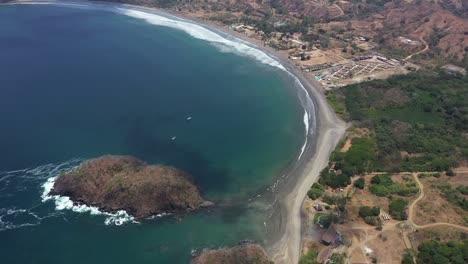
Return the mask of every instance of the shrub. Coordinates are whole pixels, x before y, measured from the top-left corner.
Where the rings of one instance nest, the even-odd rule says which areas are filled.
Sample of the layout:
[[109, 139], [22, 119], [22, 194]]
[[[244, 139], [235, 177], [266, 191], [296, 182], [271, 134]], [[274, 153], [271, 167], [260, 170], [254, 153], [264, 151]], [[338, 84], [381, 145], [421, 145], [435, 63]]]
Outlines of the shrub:
[[378, 226], [379, 225], [379, 221], [378, 218], [372, 216], [368, 216], [364, 218], [364, 220], [367, 224], [375, 226]]
[[403, 255], [401, 264], [415, 264], [413, 260], [413, 254], [411, 250], [405, 249]]
[[452, 169], [448, 169], [450, 170], [447, 170], [446, 175], [452, 177], [456, 175], [454, 171]]
[[353, 186], [360, 189], [364, 189], [365, 183], [365, 182], [364, 178], [360, 178], [358, 179], [354, 182]]
[[370, 216], [378, 216], [380, 212], [380, 208], [378, 207], [372, 207], [372, 208], [368, 206], [364, 206], [359, 208], [359, 216], [363, 218]]
[[322, 186], [318, 183], [314, 183], [311, 188], [308, 192], [307, 194], [310, 199], [314, 200], [318, 198], [323, 194], [324, 190]]
[[395, 220], [405, 220], [407, 219], [407, 215], [405, 211], [406, 205], [407, 207], [407, 202], [404, 200], [400, 198], [399, 198], [392, 201], [389, 206], [389, 212]]
[[332, 188], [345, 187], [351, 183], [350, 177], [348, 175], [342, 174], [336, 174], [336, 172], [332, 170], [328, 167], [325, 168], [325, 169], [321, 171], [319, 181], [319, 183], [332, 187]]
[[316, 259], [317, 259], [318, 253], [318, 252], [314, 250], [310, 250], [308, 253], [300, 257], [299, 264], [319, 264]]

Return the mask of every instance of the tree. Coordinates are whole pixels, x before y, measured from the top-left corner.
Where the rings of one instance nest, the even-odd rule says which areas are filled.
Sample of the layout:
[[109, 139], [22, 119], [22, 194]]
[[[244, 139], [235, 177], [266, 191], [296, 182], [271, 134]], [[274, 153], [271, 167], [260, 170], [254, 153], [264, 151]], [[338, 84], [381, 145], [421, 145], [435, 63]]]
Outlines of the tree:
[[360, 189], [364, 189], [365, 185], [365, 182], [364, 178], [360, 178], [356, 180], [353, 184], [353, 186]]
[[446, 173], [448, 177], [449, 176], [452, 177], [456, 175], [454, 171], [452, 170], [454, 169], [449, 169], [449, 171], [448, 169]]
[[405, 249], [403, 255], [401, 264], [415, 264], [413, 260], [413, 254], [411, 250], [407, 249]]
[[378, 216], [380, 212], [380, 208], [378, 207], [372, 207], [372, 208], [368, 206], [363, 206], [359, 208], [359, 215], [363, 218], [370, 216]]
[[389, 212], [395, 220], [405, 220], [407, 219], [407, 215], [405, 211], [406, 205], [407, 207], [407, 202], [404, 200], [400, 198], [399, 198], [392, 201], [389, 206]]
[[308, 192], [307, 194], [310, 199], [314, 200], [321, 196], [322, 195], [324, 190], [322, 186], [318, 183], [314, 183], [311, 188]]

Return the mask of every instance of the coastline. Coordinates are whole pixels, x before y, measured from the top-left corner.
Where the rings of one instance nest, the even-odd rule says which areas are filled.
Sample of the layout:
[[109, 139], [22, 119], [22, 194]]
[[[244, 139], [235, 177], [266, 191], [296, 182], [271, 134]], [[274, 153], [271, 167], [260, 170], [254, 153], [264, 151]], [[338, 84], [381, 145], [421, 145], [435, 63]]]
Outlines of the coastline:
[[[306, 90], [310, 99], [313, 103], [313, 109], [306, 109], [314, 114], [315, 129], [313, 134], [307, 133], [307, 143], [300, 159], [292, 166], [285, 179], [275, 193], [277, 200], [273, 207], [274, 213], [272, 219], [275, 233], [272, 245], [268, 245], [267, 250], [269, 256], [276, 263], [298, 263], [300, 256], [302, 233], [302, 206], [311, 185], [316, 181], [321, 170], [327, 165], [330, 154], [343, 135], [347, 125], [336, 116], [334, 112], [328, 104], [319, 84], [312, 78], [300, 70], [284, 55], [266, 46], [261, 42], [209, 21], [202, 20], [191, 17], [186, 14], [156, 8], [108, 2], [84, 1], [78, 1], [70, 2], [64, 1], [61, 3], [77, 3], [90, 4], [97, 3], [115, 5], [125, 8], [166, 14], [184, 19], [217, 33], [221, 32], [226, 35], [249, 43], [252, 47], [261, 51], [279, 62], [293, 77], [297, 78]], [[48, 2], [52, 3], [56, 1], [16, 1], [10, 3], [33, 2]]]
[[314, 115], [314, 120], [309, 122], [309, 126], [315, 121], [315, 129], [314, 134], [308, 133], [305, 148], [299, 159], [286, 174], [287, 176], [276, 193], [277, 199], [273, 206], [274, 214], [272, 218], [277, 232], [274, 236], [272, 245], [267, 245], [266, 250], [269, 256], [276, 264], [285, 263], [298, 263], [301, 255], [301, 244], [303, 236], [303, 215], [302, 206], [307, 196], [307, 192], [312, 184], [317, 181], [321, 170], [328, 165], [330, 155], [343, 136], [347, 127], [346, 123], [337, 116], [327, 101], [319, 83], [315, 79], [301, 71], [286, 56], [267, 46], [264, 46], [262, 42], [215, 23], [188, 16], [187, 14], [151, 7], [121, 4], [126, 7], [154, 11], [163, 14], [167, 14], [184, 19], [213, 31], [218, 31], [228, 36], [236, 38], [246, 42], [253, 47], [262, 51], [283, 65], [290, 74], [299, 81], [313, 103], [311, 111]]

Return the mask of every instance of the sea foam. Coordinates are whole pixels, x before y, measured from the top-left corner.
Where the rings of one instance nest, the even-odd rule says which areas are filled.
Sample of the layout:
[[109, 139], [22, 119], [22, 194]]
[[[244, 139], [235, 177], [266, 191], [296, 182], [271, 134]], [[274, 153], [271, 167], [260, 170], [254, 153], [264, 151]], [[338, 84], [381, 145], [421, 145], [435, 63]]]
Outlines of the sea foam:
[[54, 195], [50, 195], [51, 190], [52, 190], [56, 180], [57, 176], [49, 178], [42, 186], [43, 188], [43, 192], [41, 196], [43, 202], [46, 202], [52, 199], [55, 203], [55, 209], [60, 211], [63, 210], [70, 210], [79, 213], [88, 213], [92, 215], [102, 215], [107, 216], [104, 222], [107, 225], [121, 225], [125, 223], [137, 223], [134, 217], [130, 215], [124, 210], [120, 210], [114, 213], [104, 212], [100, 211], [98, 207], [92, 206], [88, 206], [84, 204], [77, 204], [73, 202], [70, 198], [66, 196]]
[[196, 24], [190, 21], [175, 17], [170, 17], [128, 8], [116, 8], [117, 12], [125, 15], [144, 20], [148, 23], [155, 25], [169, 27], [181, 30], [187, 33], [193, 37], [199, 39], [212, 43], [216, 47], [222, 52], [233, 52], [237, 54], [250, 57], [260, 62], [287, 72], [294, 80], [296, 85], [298, 85], [303, 94], [301, 94], [305, 97], [299, 96], [304, 109], [304, 113], [303, 120], [305, 128], [305, 141], [298, 157], [298, 161], [302, 157], [308, 142], [309, 128], [311, 113], [309, 113], [310, 110], [314, 114], [314, 107], [308, 92], [298, 78], [291, 71], [287, 69], [276, 59], [272, 57], [258, 48], [243, 40], [236, 38], [229, 39], [220, 35], [212, 30]]
[[278, 60], [247, 41], [228, 35], [223, 36], [219, 33], [213, 30], [197, 24], [191, 21], [167, 14], [164, 15], [149, 11], [131, 7], [122, 7], [115, 5], [76, 2], [78, 3], [42, 2], [28, 2], [20, 4], [48, 4], [66, 6], [75, 8], [94, 9], [98, 9], [118, 13], [135, 18], [144, 20], [148, 23], [155, 25], [168, 27], [184, 31], [192, 37], [206, 41], [212, 44], [222, 52], [231, 52], [252, 58], [264, 64], [277, 68], [286, 72], [294, 79], [296, 85], [298, 85], [303, 94], [299, 96], [305, 112], [303, 120], [305, 127], [305, 141], [298, 156], [297, 160], [300, 160], [307, 146], [309, 133], [312, 133], [315, 129], [315, 120], [313, 123], [313, 129], [309, 131], [309, 125], [311, 122], [311, 118], [315, 113], [314, 105], [307, 90], [297, 76], [281, 64]]
[[144, 20], [148, 23], [155, 25], [163, 26], [173, 28], [184, 31], [193, 37], [216, 44], [222, 44], [222, 48], [219, 48], [224, 52], [230, 51], [241, 55], [245, 55], [255, 59], [262, 63], [284, 70], [287, 70], [279, 62], [262, 51], [256, 48], [251, 46], [244, 41], [237, 39], [230, 40], [211, 30], [187, 20], [175, 17], [170, 17], [168, 15], [163, 16], [158, 14], [127, 8], [116, 8], [117, 12], [125, 15]]

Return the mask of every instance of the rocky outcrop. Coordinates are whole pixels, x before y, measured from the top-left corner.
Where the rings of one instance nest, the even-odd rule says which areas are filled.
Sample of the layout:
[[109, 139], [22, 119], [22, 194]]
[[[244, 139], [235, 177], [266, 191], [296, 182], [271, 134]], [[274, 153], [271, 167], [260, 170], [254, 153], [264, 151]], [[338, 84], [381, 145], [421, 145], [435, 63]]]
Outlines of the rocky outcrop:
[[246, 243], [248, 244], [241, 244], [241, 245], [229, 248], [224, 248], [215, 250], [211, 250], [204, 252], [192, 260], [192, 264], [209, 264], [213, 263], [234, 264], [266, 264], [273, 263], [269, 260], [265, 250], [261, 246], [254, 244]]
[[144, 218], [161, 213], [172, 212], [172, 213], [183, 212], [198, 208], [203, 202], [199, 190], [192, 182], [190, 176], [182, 171], [172, 167], [157, 165], [147, 165], [142, 161], [130, 156], [104, 156], [83, 162], [79, 167], [58, 177], [51, 192], [52, 195], [68, 196], [74, 202], [98, 207], [103, 211], [114, 212], [120, 210], [124, 210], [138, 219]]

